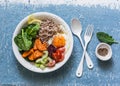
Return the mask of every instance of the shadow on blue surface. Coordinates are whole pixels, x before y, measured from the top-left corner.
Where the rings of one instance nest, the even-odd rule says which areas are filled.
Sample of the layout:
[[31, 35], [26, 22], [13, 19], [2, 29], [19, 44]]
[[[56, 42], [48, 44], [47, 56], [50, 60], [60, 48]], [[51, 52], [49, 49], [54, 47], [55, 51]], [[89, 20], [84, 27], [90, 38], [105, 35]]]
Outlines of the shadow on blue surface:
[[114, 65], [113, 59], [109, 59], [111, 60], [105, 62], [100, 60], [98, 60], [98, 65], [101, 69], [106, 71], [112, 69]]

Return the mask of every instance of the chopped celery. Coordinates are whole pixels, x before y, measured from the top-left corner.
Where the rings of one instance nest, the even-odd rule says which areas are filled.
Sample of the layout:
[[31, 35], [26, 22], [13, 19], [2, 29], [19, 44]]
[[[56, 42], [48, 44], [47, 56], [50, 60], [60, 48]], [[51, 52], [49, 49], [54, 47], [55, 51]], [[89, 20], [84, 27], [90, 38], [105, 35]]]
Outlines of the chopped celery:
[[[43, 69], [47, 66], [45, 66], [49, 60], [51, 58], [49, 57], [48, 56], [48, 51], [44, 51], [43, 53], [45, 54], [40, 58], [35, 61], [35, 63], [37, 66], [38, 67], [41, 69]], [[38, 64], [39, 64], [39, 65], [38, 66]]]
[[48, 58], [46, 58], [42, 60], [45, 62], [48, 62]]
[[40, 65], [40, 69], [44, 70], [45, 68], [45, 66], [41, 64]]
[[43, 54], [42, 58], [37, 59], [36, 62], [36, 63], [40, 63], [44, 61], [44, 59], [47, 59], [48, 55], [48, 51], [44, 51], [44, 56]]
[[48, 57], [48, 51], [44, 51], [43, 53], [45, 54], [42, 56], [43, 59]]
[[46, 64], [46, 62], [42, 60], [41, 59], [41, 64], [44, 64], [42, 65]]
[[52, 61], [52, 60], [49, 56], [48, 59], [47, 57], [48, 61]]
[[35, 63], [41, 63], [41, 60], [43, 59], [40, 58], [36, 60]]
[[35, 62], [35, 66], [39, 68], [40, 66], [40, 64], [36, 63]]

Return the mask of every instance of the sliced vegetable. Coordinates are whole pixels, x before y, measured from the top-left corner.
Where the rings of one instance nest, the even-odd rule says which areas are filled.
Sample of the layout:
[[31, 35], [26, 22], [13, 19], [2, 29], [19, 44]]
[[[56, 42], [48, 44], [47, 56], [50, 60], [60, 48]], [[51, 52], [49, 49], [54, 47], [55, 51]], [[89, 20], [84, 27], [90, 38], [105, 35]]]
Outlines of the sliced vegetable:
[[37, 50], [33, 53], [34, 55], [34, 59], [40, 58], [43, 54], [43, 53], [38, 50]]
[[97, 35], [97, 37], [100, 42], [104, 42], [110, 45], [112, 45], [114, 43], [119, 43], [117, 42], [112, 38], [113, 37], [108, 34], [103, 32], [98, 32]]
[[43, 51], [47, 50], [47, 44], [45, 43], [43, 43], [39, 40], [41, 39], [36, 39], [35, 41], [35, 45], [37, 48], [38, 49], [41, 51]]
[[34, 54], [32, 54], [27, 58], [31, 61], [34, 61]]
[[52, 45], [49, 45], [47, 49], [49, 53], [49, 56], [52, 57], [52, 53], [55, 53], [57, 49]]
[[43, 54], [42, 58], [37, 59], [35, 63], [36, 67], [38, 67], [42, 69], [43, 69], [47, 66], [48, 67], [52, 67], [56, 64], [55, 60], [53, 60], [49, 57], [48, 56], [48, 51], [44, 51], [44, 56]]
[[44, 62], [47, 63], [49, 61], [48, 58], [43, 59]]
[[33, 48], [35, 50], [37, 50], [37, 47], [36, 42], [38, 41], [35, 40]]
[[62, 47], [58, 49], [60, 52], [64, 53], [65, 51], [65, 47]]
[[63, 54], [58, 51], [55, 53], [53, 53], [53, 58], [56, 62], [60, 62], [64, 60], [64, 54]]
[[44, 70], [44, 69], [47, 67], [42, 64], [40, 64], [40, 69]]
[[28, 51], [26, 51], [22, 54], [22, 58], [23, 56], [24, 58], [27, 57], [34, 52], [33, 48]]
[[43, 54], [43, 53], [37, 50], [35, 51], [28, 57], [30, 61], [31, 60], [32, 61], [38, 59], [36, 58], [40, 58]]
[[55, 53], [52, 54], [53, 59], [57, 62], [60, 62], [64, 60], [65, 51], [65, 47], [64, 47], [57, 49]]
[[43, 53], [45, 54], [42, 56], [43, 59], [47, 57], [48, 57], [48, 51], [44, 51]]
[[[25, 57], [28, 57], [29, 60], [33, 61], [33, 60], [36, 60], [37, 58], [40, 58], [42, 56], [42, 58], [44, 58], [46, 54], [46, 57], [48, 56], [48, 51], [44, 51], [44, 52], [41, 51], [46, 50], [47, 46], [46, 44], [43, 43], [43, 44], [40, 41], [39, 39], [37, 39], [35, 40], [34, 47], [28, 51], [25, 51], [22, 55], [25, 58]], [[43, 53], [45, 54], [43, 55]], [[29, 57], [28, 56], [29, 56]]]
[[41, 69], [43, 70], [47, 67], [45, 65], [36, 63], [35, 64], [36, 67]]
[[28, 19], [28, 24], [36, 23], [40, 23], [40, 25], [42, 21], [38, 19], [34, 18], [33, 14], [32, 16], [31, 14]]
[[48, 51], [44, 51], [43, 53], [45, 54], [40, 58], [35, 61], [35, 63], [44, 64], [49, 60], [45, 60], [48, 58]]
[[40, 66], [40, 64], [36, 63], [35, 62], [35, 66], [39, 68]]

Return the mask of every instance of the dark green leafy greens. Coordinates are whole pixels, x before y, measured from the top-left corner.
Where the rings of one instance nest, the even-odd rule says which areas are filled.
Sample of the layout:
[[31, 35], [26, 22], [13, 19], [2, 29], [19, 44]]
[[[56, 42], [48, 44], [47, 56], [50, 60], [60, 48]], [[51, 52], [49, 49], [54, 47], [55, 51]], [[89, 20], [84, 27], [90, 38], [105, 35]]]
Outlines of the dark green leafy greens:
[[31, 24], [26, 27], [26, 34], [27, 32], [28, 36], [32, 36], [30, 37], [35, 38], [38, 30], [39, 30], [40, 26], [38, 23], [36, 24]]
[[106, 44], [112, 45], [114, 43], [119, 43], [117, 42], [112, 38], [113, 37], [108, 34], [103, 32], [98, 32], [97, 35], [98, 40], [101, 42], [108, 43]]
[[27, 33], [24, 32], [24, 29], [22, 29], [22, 32], [16, 36], [14, 40], [17, 45], [19, 48], [19, 50], [29, 50], [30, 49], [32, 44], [31, 40], [27, 39]]
[[29, 50], [32, 46], [33, 42], [32, 40], [36, 37], [37, 32], [40, 28], [40, 26], [37, 22], [36, 24], [30, 24], [23, 28], [19, 34], [14, 38], [14, 40], [19, 49], [19, 51], [25, 51]]

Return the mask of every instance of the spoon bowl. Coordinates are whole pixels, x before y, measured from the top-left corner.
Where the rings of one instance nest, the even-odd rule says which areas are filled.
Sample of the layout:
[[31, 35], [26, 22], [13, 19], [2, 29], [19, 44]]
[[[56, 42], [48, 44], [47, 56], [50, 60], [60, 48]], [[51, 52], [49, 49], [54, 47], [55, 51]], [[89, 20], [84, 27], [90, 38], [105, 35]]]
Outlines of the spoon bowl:
[[81, 22], [76, 18], [74, 18], [73, 20], [72, 18], [71, 27], [73, 34], [79, 37], [81, 35], [82, 29]]

